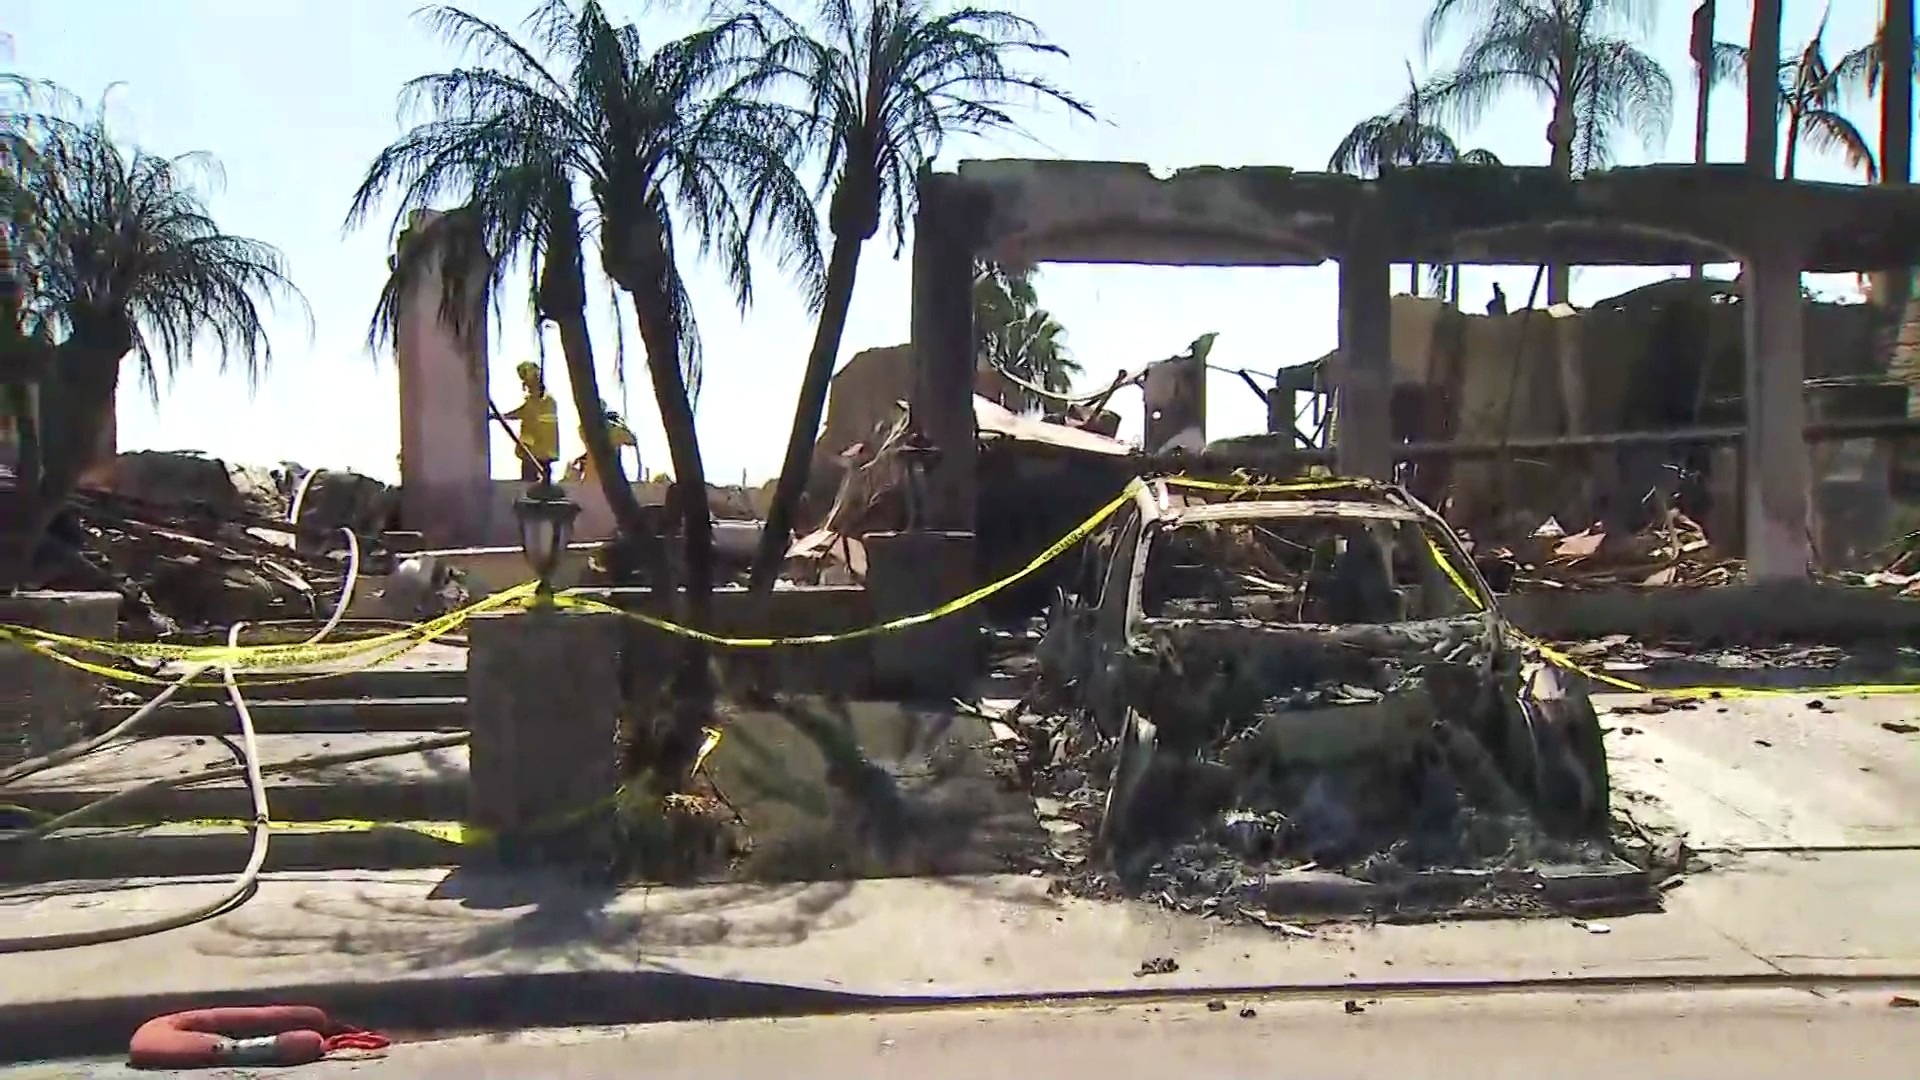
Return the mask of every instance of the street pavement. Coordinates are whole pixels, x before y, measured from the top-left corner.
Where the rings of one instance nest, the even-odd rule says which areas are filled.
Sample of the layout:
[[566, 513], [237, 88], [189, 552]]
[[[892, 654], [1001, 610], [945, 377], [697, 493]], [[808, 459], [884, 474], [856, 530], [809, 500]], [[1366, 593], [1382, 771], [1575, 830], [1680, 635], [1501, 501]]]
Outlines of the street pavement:
[[[896, 1080], [975, 1080], [982, 1076], [1029, 1075], [1058, 1080], [1114, 1080], [1120, 1078], [1283, 1076], [1333, 1079], [1411, 1076], [1465, 1080], [1603, 1080], [1629, 1075], [1638, 1080], [1796, 1080], [1813, 1074], [1861, 1080], [1911, 1077], [1920, 1055], [1920, 1009], [1897, 1007], [1888, 989], [1804, 989], [1621, 993], [1280, 999], [1234, 998], [1106, 1007], [966, 1009], [825, 1018], [689, 1023], [492, 1035], [395, 1046], [378, 1057], [333, 1060], [299, 1071], [302, 1076], [384, 1080], [621, 1080], [640, 1075], [654, 1080], [777, 1077], [781, 1080]], [[137, 1074], [114, 1060], [0, 1068], [0, 1080], [129, 1080]], [[226, 1079], [286, 1074], [275, 1070], [217, 1070], [199, 1074]]]
[[1813, 691], [1794, 694], [1681, 701], [1659, 695], [1596, 694], [1605, 734], [1616, 806], [1647, 825], [1682, 834], [1695, 850], [1920, 849], [1920, 697], [1908, 695], [1863, 696]]

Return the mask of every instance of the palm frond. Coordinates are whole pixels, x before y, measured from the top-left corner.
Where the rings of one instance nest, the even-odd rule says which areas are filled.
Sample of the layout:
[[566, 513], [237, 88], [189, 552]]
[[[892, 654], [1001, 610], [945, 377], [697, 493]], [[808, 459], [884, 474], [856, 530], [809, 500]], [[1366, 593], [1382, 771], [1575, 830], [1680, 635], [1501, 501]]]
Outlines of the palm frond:
[[1016, 106], [1051, 103], [1090, 119], [1093, 110], [1063, 88], [1019, 65], [1020, 60], [1067, 55], [1028, 19], [1006, 11], [972, 5], [940, 13], [929, 0], [895, 0], [857, 5], [848, 0], [823, 0], [816, 9], [817, 33], [769, 0], [745, 0], [737, 6], [756, 40], [759, 60], [742, 85], [790, 106], [804, 121], [794, 128], [820, 171], [820, 191], [836, 191], [830, 222], [835, 235], [869, 237], [886, 227], [901, 250], [913, 206], [914, 180], [951, 136], [1026, 132], [1014, 113]]
[[1430, 81], [1421, 91], [1440, 119], [1460, 125], [1475, 125], [1494, 102], [1514, 93], [1524, 93], [1572, 117], [1575, 128], [1559, 137], [1569, 140], [1577, 168], [1592, 168], [1612, 160], [1612, 140], [1621, 129], [1633, 130], [1651, 150], [1664, 140], [1672, 106], [1672, 82], [1659, 63], [1618, 32], [1644, 33], [1653, 17], [1654, 0], [1434, 0], [1423, 31], [1429, 50], [1448, 32], [1464, 25], [1468, 35], [1454, 69]]
[[119, 145], [98, 113], [81, 112], [77, 98], [50, 83], [5, 76], [8, 97], [29, 106], [9, 111], [0, 124], [7, 153], [9, 217], [16, 242], [13, 253], [30, 288], [29, 309], [47, 331], [62, 336], [94, 325], [121, 326], [131, 338], [146, 389], [157, 395], [161, 375], [171, 375], [190, 360], [197, 342], [213, 346], [223, 370], [237, 360], [254, 386], [273, 358], [264, 315], [280, 299], [292, 300], [310, 321], [311, 316], [277, 249], [259, 241], [222, 232], [205, 202], [222, 180], [217, 161], [202, 153], [163, 157]]
[[[622, 270], [629, 285], [661, 290], [688, 386], [699, 386], [700, 351], [696, 325], [677, 264], [676, 233], [684, 229], [692, 249], [720, 264], [743, 307], [751, 301], [754, 258], [763, 243], [814, 300], [824, 279], [813, 198], [790, 166], [802, 139], [794, 112], [732, 92], [751, 69], [754, 22], [745, 16], [727, 18], [650, 48], [635, 25], [615, 20], [598, 0], [542, 0], [523, 26], [523, 37], [453, 6], [424, 9], [422, 21], [474, 60], [474, 65], [419, 77], [402, 89], [402, 115], [423, 118], [375, 158], [352, 200], [345, 224], [355, 228], [388, 200], [398, 203], [392, 228], [396, 234], [412, 210], [452, 203], [464, 208], [491, 257], [487, 288], [493, 295], [513, 268], [540, 266], [547, 239], [550, 192], [584, 191], [577, 213], [584, 246], [599, 246], [602, 268]], [[442, 313], [457, 318], [471, 309], [449, 277]], [[393, 328], [385, 297], [370, 332], [376, 342]], [[667, 265], [636, 269], [647, 257], [634, 243], [664, 254]]]
[[1800, 137], [1808, 146], [1821, 151], [1838, 151], [1850, 167], [1862, 170], [1869, 184], [1879, 180], [1879, 169], [1870, 143], [1857, 126], [1840, 113], [1825, 109], [1811, 108], [1800, 114]]

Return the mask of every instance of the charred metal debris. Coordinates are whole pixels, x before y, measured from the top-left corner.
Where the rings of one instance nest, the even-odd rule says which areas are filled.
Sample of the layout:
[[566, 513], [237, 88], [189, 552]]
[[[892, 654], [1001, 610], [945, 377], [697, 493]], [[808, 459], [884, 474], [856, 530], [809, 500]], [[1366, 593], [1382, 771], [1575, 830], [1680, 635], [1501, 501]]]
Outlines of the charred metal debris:
[[1030, 775], [1073, 891], [1135, 894], [1271, 922], [1271, 913], [1325, 908], [1393, 914], [1410, 910], [1546, 907], [1550, 881], [1628, 870], [1610, 851], [1607, 768], [1597, 716], [1581, 685], [1524, 656], [1456, 536], [1434, 513], [1397, 487], [1369, 485], [1291, 493], [1227, 494], [1152, 481], [1087, 544], [1082, 567], [1056, 597], [1038, 653], [1038, 675], [1029, 725]]

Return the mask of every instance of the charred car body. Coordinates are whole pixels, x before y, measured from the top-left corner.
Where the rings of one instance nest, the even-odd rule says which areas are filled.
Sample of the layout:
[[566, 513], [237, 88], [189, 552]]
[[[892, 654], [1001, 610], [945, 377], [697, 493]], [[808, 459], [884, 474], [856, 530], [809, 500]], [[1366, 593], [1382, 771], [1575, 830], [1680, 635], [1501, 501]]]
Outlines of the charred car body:
[[1112, 765], [1096, 846], [1118, 868], [1146, 866], [1184, 845], [1253, 865], [1338, 868], [1504, 866], [1608, 859], [1608, 778], [1598, 722], [1583, 689], [1556, 669], [1527, 660], [1455, 535], [1434, 513], [1395, 486], [1352, 483], [1283, 483], [1235, 492], [1169, 477], [1137, 484], [1132, 499], [1091, 539], [1074, 586], [1057, 595], [1042, 653], [1043, 675], [1111, 747]]

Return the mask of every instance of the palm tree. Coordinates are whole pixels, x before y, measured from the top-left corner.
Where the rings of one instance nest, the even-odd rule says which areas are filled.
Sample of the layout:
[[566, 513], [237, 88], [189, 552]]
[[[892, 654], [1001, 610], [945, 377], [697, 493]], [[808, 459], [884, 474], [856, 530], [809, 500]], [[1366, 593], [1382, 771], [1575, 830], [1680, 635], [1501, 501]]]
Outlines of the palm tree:
[[973, 292], [977, 354], [982, 362], [1008, 377], [1017, 387], [1021, 408], [1037, 408], [1048, 396], [1064, 394], [1083, 370], [1064, 344], [1065, 329], [1049, 312], [1038, 307], [1030, 274], [1010, 272], [994, 263], [981, 263], [976, 270]]
[[[819, 271], [817, 224], [810, 194], [787, 165], [793, 137], [785, 112], [727, 91], [740, 75], [740, 39], [752, 26], [742, 18], [722, 21], [649, 51], [636, 26], [612, 21], [598, 0], [545, 0], [526, 21], [527, 40], [459, 8], [441, 6], [423, 12], [429, 27], [479, 60], [471, 66], [413, 79], [402, 91], [403, 107], [430, 115], [376, 157], [354, 197], [347, 223], [361, 223], [389, 190], [401, 193], [396, 225], [412, 210], [446, 197], [459, 199], [495, 258], [490, 288], [522, 260], [532, 269], [530, 301], [539, 319], [558, 329], [588, 454], [624, 533], [637, 540], [641, 515], [606, 427], [585, 312], [585, 258], [596, 247], [602, 269], [632, 303], [677, 482], [690, 614], [704, 620], [712, 581], [711, 522], [694, 412], [701, 371], [697, 330], [677, 261], [686, 228], [701, 251], [719, 255], [743, 310], [751, 298], [753, 243], [766, 236], [816, 296]], [[450, 314], [465, 306], [457, 275], [444, 275]]]
[[[1491, 151], [1475, 149], [1462, 152], [1448, 131], [1435, 121], [1431, 101], [1416, 80], [1410, 63], [1407, 67], [1409, 95], [1391, 111], [1367, 118], [1355, 125], [1332, 152], [1327, 167], [1329, 171], [1350, 173], [1363, 177], [1377, 177], [1384, 169], [1436, 164], [1499, 165], [1499, 159]], [[1449, 268], [1436, 266], [1431, 269], [1435, 290], [1445, 293]], [[1410, 268], [1410, 293], [1420, 294], [1420, 266], [1416, 263]], [[1452, 272], [1457, 285], [1457, 267]]]
[[1011, 64], [1019, 56], [1064, 56], [1029, 19], [984, 6], [941, 12], [931, 0], [818, 0], [815, 27], [804, 26], [767, 0], [740, 0], [738, 6], [760, 29], [759, 66], [749, 85], [757, 91], [789, 96], [804, 121], [800, 130], [818, 155], [822, 194], [831, 191], [827, 219], [834, 240], [826, 271], [825, 300], [804, 373], [780, 476], [753, 568], [752, 587], [770, 589], [784, 557], [799, 497], [804, 490], [864, 245], [886, 225], [901, 249], [914, 198], [914, 179], [951, 135], [1020, 130], [1010, 109], [1016, 100], [1056, 102], [1085, 117], [1093, 115], [1085, 104], [1043, 79]]
[[0, 190], [9, 204], [5, 220], [18, 273], [16, 315], [4, 329], [16, 354], [29, 347], [41, 353], [35, 463], [16, 477], [11, 504], [0, 516], [0, 587], [17, 586], [30, 576], [38, 544], [90, 463], [111, 408], [124, 358], [132, 354], [149, 394], [187, 362], [197, 341], [213, 345], [223, 367], [237, 360], [255, 384], [273, 359], [261, 309], [281, 297], [306, 305], [287, 277], [280, 252], [263, 242], [222, 232], [208, 211], [204, 193], [221, 179], [216, 161], [202, 153], [166, 158], [123, 146], [110, 133], [101, 113], [52, 83], [6, 75], [2, 86], [13, 104], [0, 120], [6, 174]]
[[[1913, 0], [1887, 0], [1882, 24], [1870, 42], [1847, 53], [1832, 65], [1836, 80], [1844, 92], [1861, 91], [1870, 99], [1881, 96], [1887, 85], [1901, 83], [1903, 74], [1905, 84], [1911, 87], [1914, 71], [1913, 59], [1920, 51], [1913, 47], [1893, 51], [1894, 63], [1887, 63], [1886, 41], [1891, 36], [1911, 39]], [[1903, 65], [1897, 62], [1902, 50], [1910, 59]], [[1898, 118], [1897, 102], [1893, 117]], [[1883, 146], [1881, 157], [1887, 157]]]
[[[1454, 70], [1431, 83], [1426, 91], [1433, 109], [1460, 124], [1472, 125], [1497, 98], [1514, 91], [1528, 92], [1551, 105], [1552, 117], [1547, 129], [1551, 168], [1562, 178], [1611, 164], [1613, 145], [1622, 128], [1631, 128], [1652, 149], [1664, 139], [1672, 110], [1672, 84], [1662, 66], [1621, 33], [1644, 30], [1651, 24], [1655, 0], [1435, 0], [1423, 27], [1426, 48], [1431, 51], [1447, 31], [1464, 21], [1471, 24], [1470, 35]], [[1569, 267], [1555, 266], [1549, 274], [1548, 303], [1566, 302], [1570, 278]]]
[[[635, 26], [612, 21], [598, 0], [545, 0], [526, 21], [528, 41], [461, 9], [441, 6], [423, 12], [430, 27], [477, 58], [476, 65], [416, 78], [402, 91], [403, 106], [431, 114], [375, 158], [352, 202], [348, 224], [364, 221], [385, 192], [400, 192], [399, 220], [442, 197], [456, 197], [494, 259], [490, 290], [522, 259], [530, 268], [531, 304], [538, 318], [557, 328], [589, 457], [627, 540], [643, 544], [641, 516], [607, 427], [585, 315], [587, 253], [597, 246], [601, 269], [632, 303], [677, 482], [669, 503], [682, 520], [686, 615], [697, 627], [708, 623], [712, 577], [712, 522], [693, 408], [700, 378], [700, 343], [678, 262], [685, 227], [700, 251], [718, 255], [743, 310], [751, 300], [753, 244], [766, 237], [815, 297], [819, 278], [817, 219], [809, 191], [787, 166], [794, 136], [785, 112], [728, 92], [740, 75], [738, 38], [752, 27], [743, 18], [722, 21], [649, 51]], [[694, 757], [712, 688], [704, 646], [688, 638], [675, 689], [675, 721], [660, 745], [645, 748], [638, 727], [627, 757], [630, 769], [654, 762], [664, 783], [675, 786]], [[444, 308], [456, 317], [469, 304], [459, 274], [445, 274]], [[438, 257], [428, 244], [420, 257]]]
[[[1798, 151], [1802, 141], [1819, 150], [1837, 150], [1851, 167], [1860, 168], [1871, 183], [1880, 175], [1871, 145], [1856, 125], [1839, 111], [1843, 95], [1850, 88], [1867, 86], [1876, 51], [1871, 44], [1845, 56], [1839, 64], [1829, 65], [1824, 54], [1825, 15], [1814, 33], [1795, 57], [1782, 59], [1777, 68], [1778, 108], [1785, 121], [1786, 139], [1780, 175], [1789, 180], [1795, 176]], [[1727, 42], [1714, 43], [1712, 79], [1745, 86], [1750, 52], [1744, 46]]]

